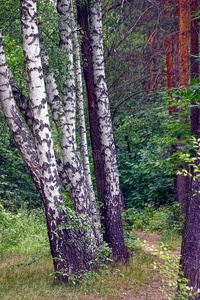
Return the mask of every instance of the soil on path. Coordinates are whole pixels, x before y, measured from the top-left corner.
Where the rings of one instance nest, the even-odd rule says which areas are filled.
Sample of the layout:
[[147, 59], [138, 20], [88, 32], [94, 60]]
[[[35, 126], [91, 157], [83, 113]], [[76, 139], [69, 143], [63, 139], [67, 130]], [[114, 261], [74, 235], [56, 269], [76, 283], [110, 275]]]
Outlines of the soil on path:
[[[132, 300], [162, 300], [163, 298], [163, 294], [159, 289], [162, 284], [161, 279], [158, 275], [158, 277], [155, 281], [150, 284], [144, 285], [143, 290], [142, 292], [137, 295], [133, 296]], [[157, 234], [145, 233], [141, 231], [138, 231], [134, 233], [140, 240], [140, 241], [145, 244], [142, 246], [143, 251], [147, 253], [150, 253], [150, 248], [153, 246], [154, 249], [158, 249], [160, 246], [161, 235]]]
[[[152, 283], [144, 284], [140, 293], [136, 295], [133, 295], [132, 291], [127, 291], [124, 295], [122, 294], [120, 295], [116, 298], [109, 298], [105, 299], [98, 298], [94, 300], [161, 300], [165, 299], [162, 292], [161, 293], [160, 288], [162, 285], [161, 277], [158, 273], [158, 276], [157, 276], [152, 279]], [[140, 241], [143, 245], [141, 246], [143, 251], [148, 254], [155, 254], [154, 252], [150, 250], [150, 248], [159, 249], [160, 245], [161, 235], [157, 234], [147, 233], [145, 233], [141, 231], [137, 231], [134, 233], [136, 237], [138, 237]], [[180, 247], [178, 247], [172, 251], [174, 254], [179, 255], [180, 253]], [[151, 278], [151, 273], [149, 275]]]

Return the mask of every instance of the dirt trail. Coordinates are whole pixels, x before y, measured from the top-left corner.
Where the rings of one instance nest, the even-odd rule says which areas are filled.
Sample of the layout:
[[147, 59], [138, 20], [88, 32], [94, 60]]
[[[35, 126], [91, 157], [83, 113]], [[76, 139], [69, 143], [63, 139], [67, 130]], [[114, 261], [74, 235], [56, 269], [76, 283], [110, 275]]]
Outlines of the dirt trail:
[[[99, 298], [99, 297], [91, 299], [89, 298], [86, 300], [161, 300], [165, 299], [162, 292], [158, 289], [162, 286], [161, 277], [158, 273], [158, 276], [153, 278], [151, 283], [144, 284], [142, 290], [139, 294], [135, 295], [133, 295], [133, 291], [129, 290], [124, 293], [120, 294], [117, 298]], [[153, 249], [159, 249], [160, 245], [161, 235], [157, 234], [145, 233], [141, 231], [137, 231], [133, 234], [140, 239], [141, 243], [145, 244], [141, 246], [144, 252], [153, 254], [155, 253], [149, 249], [154, 245]], [[177, 255], [180, 253], [180, 248], [178, 247], [172, 252]], [[151, 274], [148, 275], [151, 277]]]
[[[159, 289], [159, 288], [161, 284], [160, 278], [156, 279], [159, 281], [155, 282], [152, 282], [152, 284], [148, 284], [144, 286], [143, 291], [137, 295], [133, 296], [132, 300], [161, 300], [163, 299], [162, 293]], [[153, 246], [154, 249], [158, 249], [160, 246], [161, 235], [157, 234], [145, 233], [140, 231], [136, 231], [135, 234], [140, 240], [140, 241], [145, 244], [142, 247], [142, 248], [146, 253], [150, 253], [150, 248]], [[131, 299], [132, 298], [128, 299], [126, 300], [131, 300]], [[153, 254], [153, 250], [151, 253]]]

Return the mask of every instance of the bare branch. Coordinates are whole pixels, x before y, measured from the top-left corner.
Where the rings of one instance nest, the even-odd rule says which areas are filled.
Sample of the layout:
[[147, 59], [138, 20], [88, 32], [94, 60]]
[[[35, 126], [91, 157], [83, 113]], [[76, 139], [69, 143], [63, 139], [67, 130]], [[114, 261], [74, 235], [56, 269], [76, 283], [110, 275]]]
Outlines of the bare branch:
[[142, 18], [149, 10], [153, 8], [153, 6], [151, 6], [147, 8], [140, 16], [132, 27], [124, 33], [119, 41], [114, 45], [113, 45], [111, 49], [108, 53], [107, 57], [105, 59], [105, 63], [113, 53], [121, 44], [134, 30], [136, 26], [137, 26], [139, 22]]

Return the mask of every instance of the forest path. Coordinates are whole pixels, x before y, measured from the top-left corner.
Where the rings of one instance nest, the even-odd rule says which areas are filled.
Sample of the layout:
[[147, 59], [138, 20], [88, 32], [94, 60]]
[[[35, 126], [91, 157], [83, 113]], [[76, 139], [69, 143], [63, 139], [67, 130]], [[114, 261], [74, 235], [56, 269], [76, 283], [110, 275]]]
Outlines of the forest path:
[[[129, 299], [125, 299], [128, 300], [160, 300], [164, 299], [163, 294], [159, 289], [162, 284], [160, 276], [157, 276], [156, 281], [154, 278], [152, 283], [144, 285], [143, 290], [143, 291]], [[147, 233], [140, 231], [136, 231], [135, 233], [136, 237], [138, 237], [142, 245], [141, 246], [142, 249], [145, 253], [150, 254], [150, 253], [156, 255], [155, 252], [150, 250], [151, 249], [159, 249], [160, 247], [160, 241], [162, 236], [158, 234], [148, 233]]]
[[[133, 294], [133, 290], [129, 289], [128, 289], [123, 293], [119, 293], [121, 294], [116, 297], [107, 298], [98, 298], [100, 297], [92, 298], [87, 297], [89, 298], [86, 300], [162, 300], [167, 299], [162, 295], [164, 294], [160, 291], [160, 287], [162, 287], [162, 278], [160, 274], [158, 272], [155, 277], [155, 274], [152, 267], [152, 271], [150, 268], [149, 273], [149, 277], [152, 278], [152, 281], [143, 284], [141, 290], [142, 291], [137, 294]], [[155, 252], [150, 249], [160, 249], [160, 241], [162, 236], [158, 234], [151, 233], [147, 233], [140, 231], [135, 231], [134, 234], [139, 240], [141, 244], [142, 249], [146, 254], [157, 255], [156, 252]], [[170, 252], [174, 253], [172, 254], [179, 255], [180, 253], [180, 246], [178, 246]]]

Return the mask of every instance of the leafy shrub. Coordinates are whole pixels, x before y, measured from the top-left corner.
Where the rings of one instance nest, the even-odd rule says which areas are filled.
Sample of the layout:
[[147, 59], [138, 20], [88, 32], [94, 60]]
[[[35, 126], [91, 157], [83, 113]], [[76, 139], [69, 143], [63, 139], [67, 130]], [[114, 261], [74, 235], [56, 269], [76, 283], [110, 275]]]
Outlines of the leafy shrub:
[[[188, 286], [189, 280], [183, 277], [183, 272], [181, 271], [181, 267], [179, 263], [180, 261], [180, 255], [175, 254], [168, 249], [168, 245], [165, 245], [163, 243], [159, 249], [155, 249], [153, 244], [151, 247], [145, 242], [140, 244], [143, 246], [148, 247], [149, 251], [160, 259], [153, 262], [153, 268], [158, 270], [159, 273], [162, 277], [162, 284], [159, 288], [163, 294], [163, 299], [170, 300], [174, 299], [179, 300], [196, 299], [195, 295], [192, 294], [192, 288]], [[176, 289], [178, 285], [179, 289]]]
[[118, 157], [120, 177], [122, 188], [126, 202], [128, 208], [134, 207], [141, 208], [145, 206], [145, 204], [150, 203], [158, 207], [161, 205], [171, 203], [174, 197], [173, 177], [174, 165], [171, 160], [171, 146], [174, 141], [168, 128], [170, 120], [169, 121], [167, 102], [163, 103], [159, 98], [153, 103], [145, 103], [145, 105], [133, 107], [134, 115], [121, 115], [115, 122], [115, 138], [117, 142], [118, 150]]
[[149, 232], [161, 233], [164, 234], [179, 235], [183, 227], [183, 217], [181, 213], [180, 205], [178, 203], [174, 203], [169, 206], [162, 206], [157, 209], [153, 207], [146, 206], [146, 208], [140, 210], [136, 210], [135, 208], [128, 209], [127, 214], [128, 214], [128, 218], [135, 229], [140, 229]]

